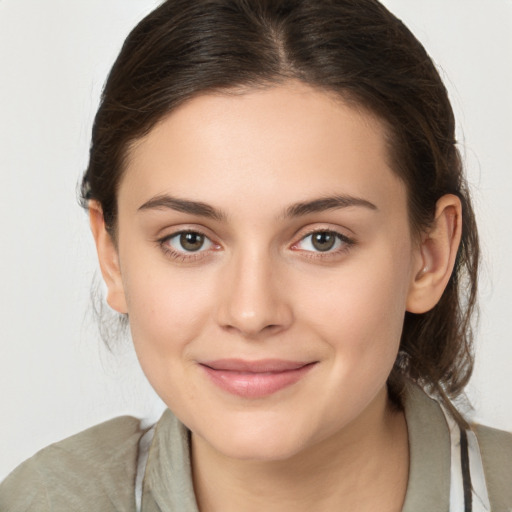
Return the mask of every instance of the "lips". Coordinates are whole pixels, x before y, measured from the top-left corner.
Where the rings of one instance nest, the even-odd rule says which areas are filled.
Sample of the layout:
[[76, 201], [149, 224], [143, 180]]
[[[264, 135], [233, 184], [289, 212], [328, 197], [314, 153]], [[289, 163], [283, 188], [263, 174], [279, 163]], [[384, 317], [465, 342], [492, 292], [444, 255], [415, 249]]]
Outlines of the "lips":
[[200, 365], [212, 382], [224, 391], [243, 398], [262, 398], [273, 394], [298, 382], [315, 366], [316, 362], [303, 362], [274, 359], [268, 359], [253, 361], [249, 361], [238, 359], [222, 359], [220, 360], [202, 362]]

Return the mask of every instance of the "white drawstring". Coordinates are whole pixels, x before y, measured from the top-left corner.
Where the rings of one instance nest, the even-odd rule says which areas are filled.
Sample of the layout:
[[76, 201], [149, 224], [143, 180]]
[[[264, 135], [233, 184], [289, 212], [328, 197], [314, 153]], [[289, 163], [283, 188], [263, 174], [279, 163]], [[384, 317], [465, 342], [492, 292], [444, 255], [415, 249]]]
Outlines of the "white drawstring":
[[469, 461], [469, 472], [471, 484], [472, 502], [472, 507], [468, 508], [464, 500], [464, 480], [462, 468], [461, 451], [461, 429], [449, 413], [443, 407], [443, 411], [450, 431], [451, 445], [451, 473], [450, 496], [450, 512], [464, 512], [469, 509], [472, 512], [490, 512], [490, 506], [488, 494], [483, 467], [482, 459], [478, 441], [474, 432], [470, 430], [466, 431]]

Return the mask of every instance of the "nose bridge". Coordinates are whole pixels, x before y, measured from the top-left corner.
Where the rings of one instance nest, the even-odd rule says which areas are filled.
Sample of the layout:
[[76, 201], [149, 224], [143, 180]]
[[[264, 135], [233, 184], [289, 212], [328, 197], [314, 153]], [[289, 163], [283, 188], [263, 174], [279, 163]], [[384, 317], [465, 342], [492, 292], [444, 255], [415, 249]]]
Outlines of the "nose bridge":
[[219, 310], [219, 323], [225, 328], [234, 329], [247, 336], [252, 336], [266, 332], [275, 332], [286, 328], [292, 320], [292, 314], [279, 285], [279, 264], [270, 251], [254, 243], [248, 246], [241, 247], [232, 254], [229, 262], [224, 269], [221, 285], [223, 289], [222, 298]]

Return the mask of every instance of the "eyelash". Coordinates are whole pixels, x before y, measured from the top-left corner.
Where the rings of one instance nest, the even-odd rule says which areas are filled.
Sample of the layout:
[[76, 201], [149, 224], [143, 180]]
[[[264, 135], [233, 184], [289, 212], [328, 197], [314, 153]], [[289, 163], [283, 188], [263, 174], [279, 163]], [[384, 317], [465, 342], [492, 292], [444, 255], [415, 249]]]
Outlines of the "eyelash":
[[[318, 259], [320, 258], [324, 260], [341, 255], [349, 251], [356, 243], [355, 239], [350, 238], [345, 235], [331, 229], [316, 229], [308, 232], [301, 237], [299, 241], [294, 243], [291, 247], [294, 250], [303, 252], [305, 257], [312, 259]], [[181, 252], [170, 247], [169, 241], [184, 234], [191, 234], [198, 235], [209, 241], [212, 246], [219, 247], [219, 245], [214, 242], [205, 234], [198, 230], [182, 230], [157, 240], [158, 244], [164, 253], [172, 259], [179, 262], [194, 262], [207, 256], [208, 250], [202, 250], [202, 246], [198, 251], [185, 251]], [[296, 249], [297, 245], [318, 233], [333, 235], [342, 245], [335, 250], [319, 251], [313, 251]]]
[[182, 230], [166, 236], [158, 240], [158, 243], [164, 253], [172, 259], [179, 262], [193, 262], [203, 258], [207, 255], [203, 254], [208, 251], [202, 250], [202, 246], [198, 251], [184, 251], [182, 252], [174, 249], [169, 245], [169, 241], [184, 234], [191, 234], [198, 235], [209, 241], [212, 246], [219, 246], [211, 241], [209, 237], [200, 231], [190, 229], [192, 230]]
[[321, 251], [303, 251], [305, 257], [312, 259], [320, 259], [325, 260], [330, 258], [334, 258], [349, 251], [356, 243], [355, 239], [350, 238], [343, 234], [331, 229], [320, 228], [310, 231], [300, 238], [300, 240], [292, 245], [292, 250], [300, 243], [304, 241], [308, 238], [320, 233], [332, 235], [341, 243], [341, 247], [339, 247], [335, 250]]

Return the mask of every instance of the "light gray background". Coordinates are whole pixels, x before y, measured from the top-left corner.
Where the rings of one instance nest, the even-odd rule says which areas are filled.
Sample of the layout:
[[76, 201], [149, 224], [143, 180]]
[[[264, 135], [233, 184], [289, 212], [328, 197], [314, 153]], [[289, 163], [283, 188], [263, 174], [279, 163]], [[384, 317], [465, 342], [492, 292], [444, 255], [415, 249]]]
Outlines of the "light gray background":
[[[127, 413], [138, 416], [156, 415], [161, 406], [147, 386], [128, 346], [111, 356], [102, 346], [90, 313], [89, 294], [97, 266], [86, 217], [75, 201], [76, 184], [86, 164], [91, 125], [103, 81], [129, 29], [159, 2], [152, 0], [1, 0], [0, 5], [0, 220], [0, 479], [17, 464], [45, 445], [114, 416]], [[512, 199], [512, 0], [385, 0], [385, 4], [408, 24], [437, 62], [446, 81], [459, 122], [459, 132], [479, 217], [485, 261], [481, 283], [481, 318], [477, 348], [477, 366], [469, 391], [479, 421], [512, 430], [512, 344], [510, 340], [512, 289]]]

